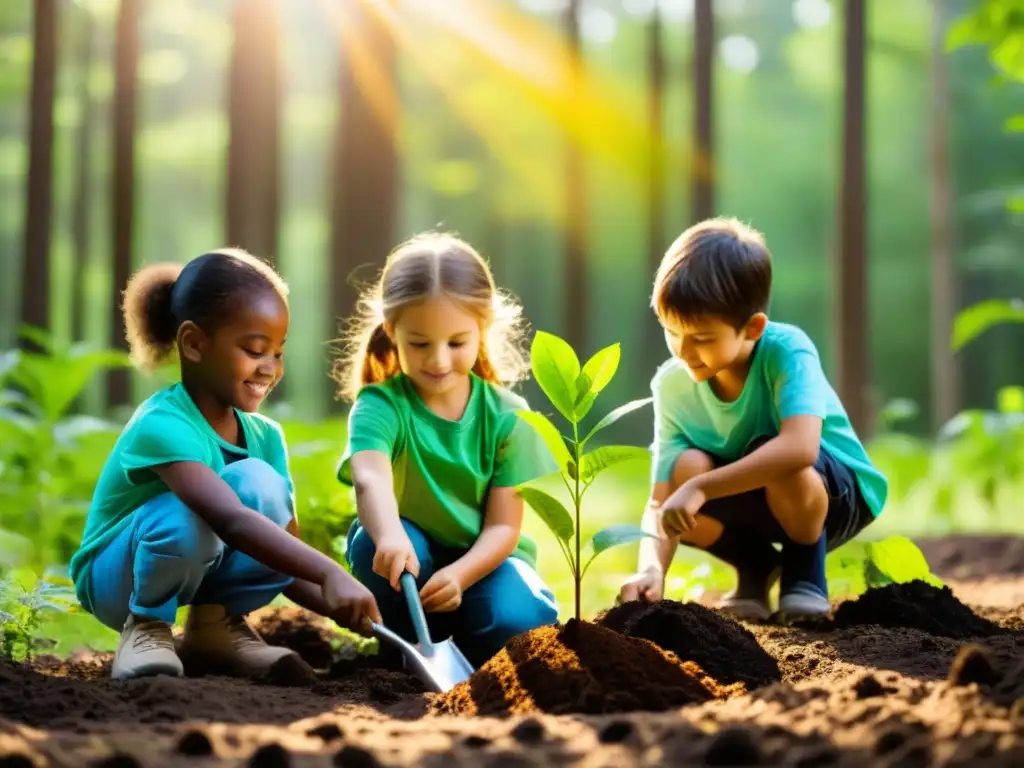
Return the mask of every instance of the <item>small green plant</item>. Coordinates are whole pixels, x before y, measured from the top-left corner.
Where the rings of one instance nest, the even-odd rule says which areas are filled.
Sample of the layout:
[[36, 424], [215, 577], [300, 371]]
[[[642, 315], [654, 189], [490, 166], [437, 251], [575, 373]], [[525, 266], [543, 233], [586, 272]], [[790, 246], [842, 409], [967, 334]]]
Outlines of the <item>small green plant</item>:
[[619, 406], [601, 419], [581, 438], [580, 425], [591, 410], [597, 397], [613, 379], [620, 361], [620, 346], [615, 344], [600, 350], [581, 367], [578, 357], [567, 342], [549, 333], [538, 332], [533, 339], [531, 350], [533, 374], [542, 391], [571, 427], [571, 436], [564, 436], [548, 418], [536, 411], [520, 411], [519, 415], [539, 433], [558, 466], [558, 472], [571, 498], [573, 514], [559, 501], [545, 491], [526, 485], [519, 489], [520, 495], [552, 531], [570, 567], [575, 587], [575, 617], [580, 618], [580, 599], [582, 578], [597, 555], [615, 546], [636, 541], [650, 535], [639, 526], [624, 524], [610, 526], [594, 534], [587, 543], [591, 552], [584, 563], [580, 529], [583, 497], [601, 471], [622, 462], [649, 458], [647, 450], [640, 447], [605, 445], [585, 454], [585, 447], [599, 432], [628, 414], [650, 403], [652, 398], [638, 399]]
[[33, 572], [8, 572], [0, 581], [0, 653], [8, 662], [31, 658], [45, 614], [49, 612], [68, 613], [77, 611], [79, 607], [71, 582], [63, 577], [48, 575], [38, 580]]

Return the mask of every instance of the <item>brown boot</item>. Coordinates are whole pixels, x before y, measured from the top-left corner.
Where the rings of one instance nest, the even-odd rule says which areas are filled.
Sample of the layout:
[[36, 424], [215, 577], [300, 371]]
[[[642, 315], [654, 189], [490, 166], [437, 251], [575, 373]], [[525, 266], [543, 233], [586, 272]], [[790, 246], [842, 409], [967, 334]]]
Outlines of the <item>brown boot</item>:
[[269, 645], [249, 626], [243, 616], [228, 616], [221, 605], [196, 605], [191, 607], [181, 646], [181, 654], [191, 665], [195, 664], [206, 671], [237, 676], [258, 677], [265, 675], [275, 663], [286, 657], [294, 657], [295, 662], [307, 666], [295, 652], [287, 648]]

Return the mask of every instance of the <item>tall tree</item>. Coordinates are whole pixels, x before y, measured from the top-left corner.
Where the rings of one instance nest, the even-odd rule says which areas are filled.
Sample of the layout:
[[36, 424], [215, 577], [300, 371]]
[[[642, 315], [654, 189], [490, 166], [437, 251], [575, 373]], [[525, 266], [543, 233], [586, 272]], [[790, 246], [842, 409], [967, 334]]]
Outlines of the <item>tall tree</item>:
[[363, 0], [342, 0], [344, 9], [339, 74], [339, 114], [334, 142], [331, 218], [331, 339], [337, 336], [340, 322], [352, 315], [358, 295], [351, 275], [358, 267], [370, 264], [381, 266], [393, 243], [398, 191], [398, 161], [395, 142], [399, 116], [399, 103], [397, 90], [395, 41], [391, 30], [379, 11]]
[[951, 335], [956, 304], [956, 276], [954, 260], [955, 237], [954, 224], [955, 216], [950, 154], [949, 118], [951, 106], [949, 77], [945, 42], [947, 25], [947, 0], [933, 0], [930, 49], [931, 87], [929, 133], [931, 171], [931, 344], [932, 426], [936, 430], [957, 412], [960, 388], [958, 365], [951, 349]]
[[[113, 102], [113, 167], [111, 212], [113, 240], [113, 261], [112, 276], [115, 301], [111, 302], [110, 343], [114, 348], [127, 349], [121, 299], [122, 293], [131, 273], [134, 224], [135, 139], [137, 75], [139, 52], [139, 0], [121, 0], [115, 28], [115, 84]], [[122, 405], [130, 402], [130, 379], [127, 370], [117, 369], [108, 373], [108, 405]]]
[[85, 274], [89, 256], [90, 229], [89, 224], [90, 204], [91, 152], [94, 112], [89, 83], [93, 57], [95, 26], [92, 11], [87, 7], [81, 7], [78, 14], [79, 24], [76, 52], [76, 65], [78, 80], [78, 92], [77, 99], [80, 110], [80, 119], [76, 134], [75, 149], [75, 174], [72, 217], [72, 233], [74, 276], [72, 287], [72, 337], [79, 340], [85, 336]]
[[[647, 176], [648, 242], [648, 268], [651, 275], [657, 270], [665, 250], [665, 200], [666, 162], [664, 122], [664, 92], [666, 71], [661, 10], [656, 3], [647, 26], [647, 63], [648, 111], [647, 130], [649, 137], [648, 169]], [[664, 356], [664, 344], [652, 315], [646, 312], [648, 330], [644, 335], [647, 342], [647, 362], [652, 366]]]
[[565, 151], [565, 204], [564, 227], [565, 241], [564, 274], [566, 339], [576, 350], [583, 350], [588, 306], [586, 258], [588, 224], [585, 177], [585, 156], [578, 128], [582, 122], [583, 59], [579, 20], [581, 0], [570, 0], [564, 14], [564, 32], [567, 49], [568, 67], [567, 102], [570, 106]]
[[[24, 237], [21, 314], [23, 324], [49, 329], [50, 258], [53, 182], [53, 114], [57, 67], [57, 33], [58, 19], [57, 0], [35, 0], [34, 6], [32, 78], [29, 123], [29, 152], [27, 178], [27, 202]], [[27, 341], [22, 341], [27, 346], [35, 346]]]
[[869, 341], [868, 264], [866, 230], [866, 196], [864, 138], [865, 110], [865, 0], [846, 0], [843, 53], [844, 73], [842, 149], [842, 166], [838, 196], [838, 262], [835, 272], [836, 318], [835, 323], [837, 388], [853, 426], [862, 437], [869, 436], [872, 430], [869, 384], [871, 375]]
[[262, 258], [273, 259], [277, 255], [280, 194], [280, 139], [281, 49], [278, 0], [236, 0], [234, 7], [234, 43], [230, 66], [228, 92], [229, 130], [226, 213], [226, 235], [229, 245], [246, 248]]
[[692, 161], [692, 218], [697, 221], [713, 216], [715, 209], [715, 180], [713, 98], [713, 77], [715, 34], [712, 0], [695, 0], [693, 65], [694, 123]]

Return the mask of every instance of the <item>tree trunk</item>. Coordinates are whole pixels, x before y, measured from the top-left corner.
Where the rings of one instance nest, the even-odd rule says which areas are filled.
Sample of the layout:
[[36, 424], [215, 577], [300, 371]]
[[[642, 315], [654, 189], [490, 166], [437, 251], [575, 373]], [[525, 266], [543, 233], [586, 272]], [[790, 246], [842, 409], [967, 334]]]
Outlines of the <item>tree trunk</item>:
[[[665, 164], [664, 105], [665, 61], [663, 39], [663, 27], [659, 8], [655, 6], [648, 24], [647, 61], [648, 89], [648, 133], [649, 137], [648, 176], [648, 271], [653, 277], [665, 252]], [[653, 369], [665, 355], [665, 347], [659, 329], [650, 312], [645, 312], [645, 326], [649, 329], [645, 334], [648, 363]]]
[[932, 428], [937, 430], [956, 414], [960, 390], [958, 365], [951, 348], [951, 336], [957, 300], [956, 294], [954, 202], [950, 164], [950, 138], [949, 133], [950, 91], [945, 40], [947, 25], [946, 0], [933, 0], [931, 48], [930, 52], [931, 74], [930, 154], [931, 166], [931, 334]]
[[838, 262], [836, 272], [836, 376], [838, 392], [854, 428], [863, 439], [871, 436], [873, 416], [869, 396], [870, 370], [868, 280], [868, 262], [865, 218], [867, 209], [864, 146], [865, 98], [865, 0], [846, 0], [844, 32], [844, 102], [842, 146], [842, 168], [840, 181], [838, 221], [839, 235]]
[[236, 0], [234, 8], [234, 43], [229, 76], [229, 132], [226, 211], [226, 237], [229, 245], [245, 248], [261, 258], [276, 259], [278, 244], [280, 170], [280, 134], [281, 48], [276, 0]]
[[692, 217], [695, 222], [714, 216], [715, 208], [715, 176], [713, 120], [713, 78], [715, 33], [712, 0], [695, 0], [694, 31], [693, 86], [694, 98], [694, 141], [692, 163]]
[[72, 339], [81, 340], [85, 338], [85, 319], [86, 275], [90, 251], [89, 247], [90, 231], [89, 227], [91, 162], [90, 161], [94, 110], [89, 88], [89, 77], [93, 56], [94, 34], [94, 20], [89, 8], [82, 8], [79, 13], [80, 26], [77, 55], [77, 65], [79, 80], [78, 102], [80, 107], [80, 120], [76, 135], [74, 196], [72, 215], [73, 266], [74, 272], [72, 287], [72, 311], [71, 315]]
[[[29, 150], [27, 177], [27, 201], [24, 240], [21, 310], [22, 324], [49, 330], [50, 261], [53, 179], [53, 114], [57, 66], [57, 33], [58, 17], [56, 0], [34, 0], [33, 55], [29, 131]], [[24, 348], [35, 349], [36, 345], [23, 339], [21, 343]]]
[[[395, 143], [399, 117], [399, 102], [397, 93], [395, 43], [388, 26], [364, 0], [344, 0], [346, 22], [342, 31], [339, 85], [339, 116], [335, 137], [331, 221], [331, 338], [337, 338], [340, 324], [352, 315], [356, 305], [357, 289], [350, 281], [354, 269], [369, 264], [380, 267], [393, 245], [399, 174]], [[375, 280], [376, 274], [359, 274], [361, 281]]]
[[[127, 349], [121, 297], [131, 273], [134, 206], [134, 145], [135, 137], [137, 69], [139, 54], [139, 0], [121, 0], [115, 31], [115, 87], [113, 101], [113, 161], [112, 198], [113, 265], [112, 274], [115, 300], [112, 305], [110, 344], [115, 348]], [[130, 402], [130, 380], [128, 372], [122, 369], [108, 372], [108, 405], [124, 405]]]
[[585, 157], [578, 131], [571, 130], [581, 121], [583, 76], [582, 50], [579, 24], [580, 0], [570, 0], [564, 18], [564, 31], [568, 53], [569, 92], [566, 98], [572, 107], [569, 111], [570, 129], [566, 138], [565, 159], [566, 188], [564, 233], [565, 239], [564, 273], [566, 341], [583, 357], [588, 306], [586, 260], [588, 225], [585, 176]]

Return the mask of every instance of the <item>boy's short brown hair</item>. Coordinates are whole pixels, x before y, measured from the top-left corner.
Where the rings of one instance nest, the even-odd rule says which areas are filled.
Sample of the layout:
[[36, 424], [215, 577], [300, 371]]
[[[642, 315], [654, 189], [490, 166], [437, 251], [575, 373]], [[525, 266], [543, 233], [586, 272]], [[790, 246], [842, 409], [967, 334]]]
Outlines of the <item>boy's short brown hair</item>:
[[762, 234], [733, 218], [713, 218], [701, 222], [685, 230], [668, 249], [656, 274], [651, 306], [662, 321], [668, 318], [689, 319], [704, 316], [717, 316], [739, 330], [757, 313], [766, 312], [769, 304], [772, 278], [771, 256]]

